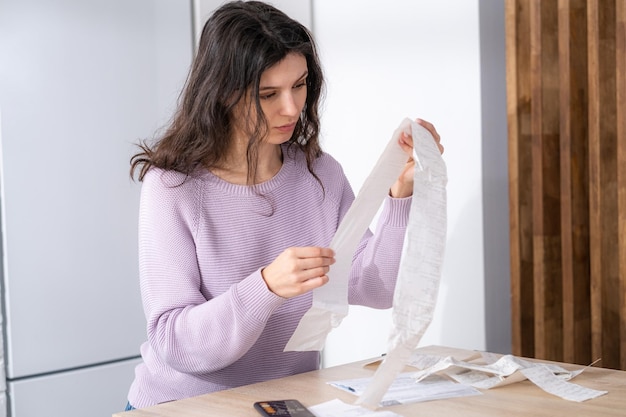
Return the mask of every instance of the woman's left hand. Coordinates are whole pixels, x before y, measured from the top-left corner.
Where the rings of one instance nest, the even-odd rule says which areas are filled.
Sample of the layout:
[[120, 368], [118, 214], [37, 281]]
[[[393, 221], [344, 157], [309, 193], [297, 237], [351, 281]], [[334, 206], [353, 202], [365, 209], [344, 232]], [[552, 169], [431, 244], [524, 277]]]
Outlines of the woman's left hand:
[[[391, 197], [398, 198], [403, 198], [411, 196], [413, 191], [413, 183], [415, 163], [412, 157], [413, 153], [413, 140], [411, 136], [404, 133], [402, 133], [399, 140], [399, 143], [402, 149], [409, 155], [409, 159], [403, 171], [396, 182], [392, 186], [390, 190]], [[440, 137], [435, 128], [432, 124], [421, 119], [416, 119], [416, 122], [428, 130], [432, 135], [442, 155], [445, 149], [440, 142]]]

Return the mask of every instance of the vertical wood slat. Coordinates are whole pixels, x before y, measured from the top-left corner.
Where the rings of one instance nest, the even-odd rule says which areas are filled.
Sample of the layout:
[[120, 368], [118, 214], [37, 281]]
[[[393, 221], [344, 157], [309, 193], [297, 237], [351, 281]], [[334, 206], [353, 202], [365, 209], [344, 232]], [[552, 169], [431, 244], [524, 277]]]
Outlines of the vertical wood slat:
[[572, 244], [572, 272], [571, 281], [567, 284], [571, 289], [571, 301], [573, 308], [569, 315], [573, 326], [572, 332], [568, 333], [571, 346], [570, 350], [565, 352], [570, 362], [585, 364], [592, 363], [591, 347], [590, 343], [580, 343], [591, 339], [591, 315], [590, 296], [589, 203], [588, 132], [588, 81], [587, 59], [588, 55], [587, 44], [587, 0], [570, 0], [569, 5], [569, 12], [571, 20], [570, 35], [571, 50], [570, 59], [570, 97], [569, 106], [571, 114], [569, 140], [572, 144], [569, 159], [571, 163], [571, 170], [565, 175], [569, 175], [571, 188], [571, 200], [563, 204], [572, 207], [572, 216], [570, 226], [570, 232]]
[[620, 331], [620, 348], [621, 356], [620, 369], [626, 370], [626, 247], [626, 2], [617, 0], [616, 15], [616, 60], [617, 122], [618, 180], [619, 184], [618, 209], [619, 214], [618, 241], [618, 248], [620, 287], [619, 291], [620, 297], [619, 325]]
[[598, 15], [598, 0], [589, 0], [588, 5], [588, 43], [589, 57], [588, 61], [589, 83], [589, 102], [588, 106], [589, 128], [589, 150], [590, 218], [590, 279], [591, 287], [590, 299], [592, 330], [591, 344], [593, 358], [602, 358], [602, 304], [601, 287], [602, 267], [598, 253], [601, 247], [600, 186], [600, 152], [599, 148], [600, 126], [600, 113], [599, 76], [599, 65], [597, 56], [599, 48], [598, 44], [599, 38]]
[[513, 353], [520, 356], [533, 357], [534, 351], [533, 268], [532, 219], [532, 182], [523, 180], [531, 176], [531, 133], [530, 122], [531, 118], [530, 65], [530, 43], [526, 35], [529, 33], [529, 3], [510, 0], [506, 2], [507, 36], [507, 85], [512, 86], [508, 89], [507, 100], [509, 124], [509, 159], [510, 167], [509, 192], [512, 203], [510, 207], [511, 230], [510, 239], [511, 255], [512, 327]]
[[561, 174], [561, 222], [563, 298], [563, 328], [564, 332], [563, 351], [563, 360], [573, 362], [575, 344], [571, 337], [574, 333], [575, 327], [573, 317], [574, 307], [573, 264], [573, 248], [571, 228], [572, 220], [572, 208], [569, 202], [572, 198], [572, 186], [570, 177], [571, 167], [570, 156], [572, 152], [571, 131], [572, 133], [571, 123], [572, 119], [570, 111], [571, 95], [569, 85], [571, 75], [570, 66], [572, 52], [570, 46], [570, 29], [571, 31], [569, 8], [569, 0], [559, 0], [558, 5], [559, 48], [559, 67], [561, 75], [559, 88], [560, 94], [560, 117], [561, 121], [560, 140], [561, 156], [560, 160]]
[[602, 366], [626, 369], [626, 39], [626, 2], [619, 0], [530, 0], [506, 0], [507, 44], [507, 109], [509, 124], [511, 251], [511, 282], [513, 333], [513, 354], [586, 364], [602, 356]]
[[592, 282], [597, 282], [591, 288], [598, 292], [592, 299], [592, 310], [599, 314], [597, 321], [600, 327], [595, 335], [601, 339], [593, 343], [601, 349], [597, 352], [602, 359], [602, 366], [619, 369], [620, 363], [619, 301], [620, 294], [619, 285], [618, 211], [617, 154], [616, 123], [615, 12], [615, 0], [596, 0], [588, 5], [593, 15], [595, 28], [593, 35], [597, 37], [593, 42], [595, 48], [591, 57], [597, 61], [597, 72], [588, 74], [597, 90], [598, 104], [597, 112], [593, 115], [599, 119], [594, 124], [597, 131], [590, 141], [597, 140], [595, 160], [597, 172], [596, 182], [591, 183], [591, 188], [596, 187], [597, 205], [598, 213], [592, 213], [599, 223], [599, 227], [597, 240], [599, 245], [591, 248], [591, 259], [597, 258], [600, 265], [600, 276], [591, 276]]
[[543, 213], [543, 169], [542, 150], [543, 146], [542, 139], [542, 62], [541, 57], [542, 47], [541, 0], [530, 0], [530, 52], [531, 118], [530, 122], [531, 136], [531, 179], [533, 184], [531, 197], [532, 203], [532, 219], [533, 271], [533, 302], [534, 310], [535, 356], [543, 359], [546, 355], [544, 335], [546, 331], [544, 326], [546, 318], [544, 299], [545, 292], [544, 279], [545, 272], [544, 263], [544, 256], [545, 251], [543, 235], [544, 218]]
[[[523, 334], [522, 323], [522, 302], [520, 286], [515, 284], [521, 281], [521, 268], [520, 261], [521, 257], [520, 238], [521, 230], [520, 226], [519, 205], [519, 165], [517, 149], [519, 145], [519, 120], [517, 108], [518, 88], [509, 88], [507, 96], [508, 144], [509, 184], [509, 214], [510, 228], [511, 296], [511, 310], [512, 320], [511, 333], [513, 354], [520, 356], [528, 356], [522, 347]], [[508, 86], [518, 86], [517, 55], [517, 39], [518, 29], [516, 7], [515, 1], [508, 1], [505, 5], [505, 26], [506, 82]]]
[[570, 157], [572, 153], [572, 142], [571, 138], [572, 130], [572, 119], [570, 103], [572, 102], [572, 96], [569, 84], [572, 73], [570, 66], [573, 51], [570, 47], [571, 32], [570, 5], [568, 0], [558, 0], [558, 17], [559, 67], [561, 76], [559, 88], [560, 94], [560, 117], [561, 121], [560, 138], [561, 155], [560, 159], [561, 175], [561, 223], [563, 298], [563, 329], [564, 333], [563, 348], [563, 360], [567, 362], [573, 362], [575, 346], [572, 336], [575, 331], [575, 324], [573, 318], [575, 309], [574, 296], [572, 226], [572, 207], [569, 203], [572, 199], [572, 183], [570, 175], [572, 168]]
[[562, 309], [560, 219], [559, 195], [560, 191], [560, 173], [559, 164], [554, 162], [559, 160], [559, 107], [558, 86], [559, 82], [558, 61], [553, 59], [558, 50], [558, 45], [556, 28], [557, 12], [556, 3], [537, 0], [533, 0], [530, 4], [531, 123], [532, 147], [532, 166], [533, 248], [535, 356], [539, 358], [552, 358], [562, 361]]
[[560, 222], [561, 212], [560, 196], [561, 192], [560, 169], [559, 162], [561, 153], [560, 144], [560, 103], [559, 84], [560, 80], [559, 61], [554, 59], [558, 54], [558, 3], [554, 1], [541, 1], [542, 47], [542, 85], [543, 91], [542, 104], [543, 172], [546, 179], [544, 183], [544, 215], [543, 238], [545, 242], [543, 262], [545, 266], [543, 279], [546, 291], [543, 300], [546, 316], [543, 322], [547, 324], [544, 330], [545, 357], [553, 357], [563, 361], [563, 317], [561, 241], [561, 226]]
[[588, 204], [589, 198], [587, 190], [588, 174], [586, 162], [588, 158], [587, 139], [587, 70], [586, 0], [559, 0], [558, 5], [560, 97], [561, 200], [561, 242], [563, 305], [563, 360], [567, 362], [591, 363], [591, 348], [589, 344], [579, 344], [578, 340], [589, 340], [591, 328], [589, 295], [590, 291], [589, 268], [589, 247]]

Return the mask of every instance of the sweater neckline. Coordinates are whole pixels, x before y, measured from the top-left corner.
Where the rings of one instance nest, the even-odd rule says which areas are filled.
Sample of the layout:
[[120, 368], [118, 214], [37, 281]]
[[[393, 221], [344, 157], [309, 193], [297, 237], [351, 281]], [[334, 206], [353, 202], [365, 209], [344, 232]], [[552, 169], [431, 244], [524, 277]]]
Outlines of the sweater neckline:
[[208, 170], [204, 170], [202, 178], [230, 194], [239, 195], [255, 195], [268, 193], [280, 186], [288, 177], [292, 176], [295, 168], [295, 163], [294, 159], [296, 158], [294, 150], [283, 146], [283, 162], [278, 172], [271, 178], [265, 181], [255, 185], [244, 185], [231, 183], [219, 177]]

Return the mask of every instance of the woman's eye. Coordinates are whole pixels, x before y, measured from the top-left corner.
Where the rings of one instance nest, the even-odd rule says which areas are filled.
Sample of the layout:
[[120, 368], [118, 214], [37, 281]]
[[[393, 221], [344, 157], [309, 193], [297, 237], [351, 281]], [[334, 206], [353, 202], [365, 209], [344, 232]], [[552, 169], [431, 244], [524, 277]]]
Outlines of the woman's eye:
[[260, 99], [265, 100], [269, 99], [275, 96], [276, 93], [272, 92], [273, 93], [269, 93], [261, 95], [260, 94]]
[[299, 89], [306, 86], [306, 82], [302, 82], [294, 86], [294, 89]]

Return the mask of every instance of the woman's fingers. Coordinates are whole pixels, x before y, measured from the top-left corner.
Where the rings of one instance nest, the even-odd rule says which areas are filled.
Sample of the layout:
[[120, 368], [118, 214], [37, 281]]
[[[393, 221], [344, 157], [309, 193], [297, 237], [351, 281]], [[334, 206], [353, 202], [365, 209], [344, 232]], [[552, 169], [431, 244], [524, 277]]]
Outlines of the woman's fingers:
[[444, 146], [440, 143], [441, 139], [441, 138], [433, 124], [427, 121], [418, 118], [416, 121], [419, 124], [424, 127], [430, 132], [434, 139], [436, 143], [441, 154], [443, 154], [444, 150]]
[[328, 281], [327, 274], [331, 265], [335, 262], [334, 253], [331, 248], [315, 247], [293, 247], [287, 249], [282, 253], [269, 265], [261, 271], [263, 277], [269, 289], [276, 294], [285, 298], [289, 298], [307, 292], [324, 284]]

